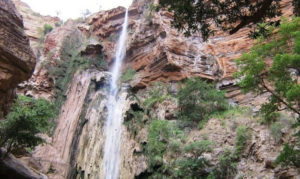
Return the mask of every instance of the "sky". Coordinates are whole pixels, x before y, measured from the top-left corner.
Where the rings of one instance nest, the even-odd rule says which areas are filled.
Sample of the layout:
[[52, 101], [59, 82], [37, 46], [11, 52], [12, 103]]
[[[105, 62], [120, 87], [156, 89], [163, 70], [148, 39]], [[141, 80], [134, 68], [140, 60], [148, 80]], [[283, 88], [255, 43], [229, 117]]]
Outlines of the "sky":
[[70, 18], [75, 19], [79, 17], [82, 17], [87, 8], [90, 12], [97, 12], [100, 10], [106, 10], [120, 6], [127, 7], [131, 4], [132, 0], [22, 0], [22, 1], [27, 3], [34, 11], [39, 13], [43, 15], [59, 16], [61, 19], [66, 20]]

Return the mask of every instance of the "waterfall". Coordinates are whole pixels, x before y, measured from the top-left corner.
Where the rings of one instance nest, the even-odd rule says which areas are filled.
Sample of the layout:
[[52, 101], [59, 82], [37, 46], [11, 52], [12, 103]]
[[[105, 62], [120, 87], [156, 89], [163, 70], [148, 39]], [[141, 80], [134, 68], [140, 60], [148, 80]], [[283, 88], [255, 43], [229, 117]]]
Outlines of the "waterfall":
[[107, 105], [108, 113], [105, 126], [105, 132], [106, 136], [104, 149], [103, 168], [105, 175], [105, 179], [115, 179], [119, 178], [120, 153], [120, 148], [122, 121], [122, 113], [123, 105], [121, 101], [118, 97], [118, 92], [119, 88], [118, 83], [123, 58], [126, 52], [127, 24], [128, 26], [128, 8], [126, 8], [125, 19], [123, 24], [121, 33], [118, 41], [115, 59], [115, 61], [111, 70], [112, 77], [110, 83], [110, 88]]

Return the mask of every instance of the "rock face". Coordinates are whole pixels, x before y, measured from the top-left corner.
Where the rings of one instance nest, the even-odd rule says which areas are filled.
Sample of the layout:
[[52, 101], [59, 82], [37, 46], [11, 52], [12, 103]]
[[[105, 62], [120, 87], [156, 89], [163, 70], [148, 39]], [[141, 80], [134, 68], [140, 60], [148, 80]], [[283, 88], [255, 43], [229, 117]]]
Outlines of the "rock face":
[[[105, 139], [103, 129], [106, 117], [106, 97], [108, 93], [108, 84], [109, 74], [106, 72], [93, 71], [89, 70], [81, 73], [77, 73], [70, 85], [70, 88], [67, 94], [68, 97], [61, 110], [56, 130], [52, 139], [47, 145], [37, 147], [33, 154], [33, 159], [41, 165], [40, 172], [46, 173], [49, 178], [57, 179], [82, 177], [99, 178], [103, 178], [102, 165], [102, 158], [103, 156], [102, 149]], [[134, 156], [134, 151], [140, 146], [136, 141], [132, 139], [125, 126], [123, 126], [121, 163], [129, 163], [120, 167], [120, 174], [124, 178], [132, 178], [136, 175], [145, 170], [147, 166], [146, 161], [144, 156]], [[124, 116], [130, 105], [130, 101], [127, 97], [126, 87], [120, 93], [120, 97], [124, 104]]]
[[[138, 72], [130, 86], [138, 92], [136, 95], [142, 98], [143, 88], [147, 88], [152, 83], [158, 81], [170, 82], [176, 91], [176, 84], [183, 79], [196, 76], [212, 81], [218, 81], [219, 87], [228, 90], [227, 96], [242, 103], [248, 103], [248, 96], [241, 95], [232, 78], [232, 74], [235, 70], [233, 60], [251, 48], [253, 41], [246, 37], [250, 29], [243, 29], [233, 35], [224, 34], [220, 32], [206, 42], [203, 42], [200, 35], [196, 34], [188, 38], [170, 27], [172, 14], [164, 11], [156, 12], [151, 12], [148, 7], [149, 0], [135, 1], [129, 12], [129, 24], [127, 48], [127, 53], [125, 59], [124, 69], [130, 66]], [[57, 121], [57, 127], [52, 137], [46, 145], [38, 146], [33, 153], [31, 159], [38, 163], [37, 168], [41, 173], [46, 173], [49, 178], [57, 179], [70, 178], [102, 178], [102, 163], [104, 138], [103, 127], [106, 117], [106, 101], [109, 73], [98, 70], [85, 70], [76, 73], [70, 83], [66, 95], [66, 100]], [[89, 39], [97, 38], [101, 40], [101, 44], [89, 43], [86, 49], [81, 51], [81, 55], [98, 55], [104, 51], [107, 62], [111, 64], [114, 58], [116, 43], [124, 17], [125, 9], [121, 7], [107, 11], [103, 11], [92, 15], [86, 24], [77, 25], [74, 21], [70, 21], [55, 29], [45, 37], [45, 43], [42, 49], [38, 48], [40, 55], [40, 61], [31, 79], [19, 86], [19, 92], [28, 95], [39, 97], [53, 98], [54, 81], [49, 76], [49, 71], [45, 63], [55, 66], [55, 60], [63, 60], [60, 55], [64, 39], [69, 37], [74, 30], [78, 28]], [[220, 120], [214, 119], [210, 121], [203, 131], [194, 130], [188, 135], [189, 142], [197, 141], [207, 133], [212, 134], [207, 136], [211, 140], [216, 140], [217, 146], [233, 147], [235, 135], [231, 128], [236, 122], [248, 126], [257, 133], [252, 141], [254, 148], [249, 149], [249, 153], [238, 166], [241, 174], [247, 173], [247, 165], [251, 165], [255, 172], [247, 175], [251, 178], [255, 178], [257, 173], [273, 177], [275, 172], [283, 172], [272, 167], [272, 160], [280, 151], [280, 147], [272, 147], [273, 143], [265, 139], [268, 132], [268, 128], [260, 126], [250, 116], [247, 120], [242, 117], [236, 121], [231, 120], [225, 128]], [[142, 128], [135, 137], [124, 124], [122, 133], [120, 178], [130, 179], [143, 174], [147, 168], [147, 158], [143, 153], [142, 145], [147, 144], [147, 128]], [[165, 100], [151, 109], [152, 118], [168, 120], [173, 120], [177, 106], [176, 101]], [[41, 22], [38, 26], [28, 15], [27, 19], [28, 25], [27, 33], [31, 36], [32, 44], [38, 41], [36, 27], [40, 27]], [[120, 97], [124, 103], [124, 115], [135, 103], [124, 88], [120, 92]], [[286, 16], [290, 16], [291, 8], [291, 1], [286, 0], [281, 3]], [[210, 157], [217, 159], [221, 149], [217, 147]], [[257, 103], [251, 102], [255, 106], [264, 101], [266, 96], [259, 96]], [[23, 16], [27, 16], [27, 10], [20, 8]], [[16, 4], [23, 4], [18, 0], [14, 0]], [[273, 149], [274, 153], [265, 153]], [[251, 160], [254, 156], [255, 160]]]
[[[247, 35], [251, 29], [244, 28], [232, 35], [219, 31], [212, 37], [207, 42], [203, 42], [200, 34], [194, 34], [188, 38], [183, 35], [175, 29], [171, 27], [171, 22], [172, 14], [165, 11], [154, 12], [148, 6], [150, 0], [135, 1], [129, 10], [130, 19], [127, 48], [126, 64], [134, 69], [138, 72], [139, 80], [132, 85], [137, 88], [143, 88], [156, 81], [167, 81], [165, 82], [179, 81], [188, 77], [198, 76], [199, 77], [220, 82], [228, 80], [233, 84], [232, 75], [235, 70], [235, 64], [233, 60], [241, 56], [242, 53], [249, 51], [253, 44], [253, 40], [249, 39]], [[100, 38], [103, 42], [104, 50], [108, 55], [109, 63], [113, 57], [114, 41], [123, 21], [124, 8], [117, 8], [112, 10], [98, 13], [92, 16], [89, 21], [90, 27], [86, 27], [96, 36]], [[292, 2], [289, 0], [283, 0], [281, 4], [284, 16], [289, 17], [292, 15]]]
[[14, 156], [10, 154], [6, 155], [6, 151], [0, 149], [0, 158], [1, 156], [0, 165], [0, 175], [1, 177], [9, 179], [9, 178], [14, 179], [14, 178], [23, 179], [46, 179], [48, 178], [44, 175], [32, 170], [32, 169], [29, 168], [23, 163], [19, 160], [14, 157]]
[[17, 11], [13, 3], [9, 0], [0, 0], [0, 118], [6, 113], [7, 106], [14, 95], [14, 88], [21, 82], [28, 79], [31, 75], [34, 69], [36, 61], [36, 58], [31, 49], [29, 45], [29, 41], [24, 32], [24, 28], [22, 19], [20, 15]]
[[37, 13], [31, 10], [31, 8], [25, 3], [20, 0], [12, 0], [15, 5], [17, 10], [21, 15], [23, 17], [24, 23], [24, 28], [25, 34], [29, 37], [30, 43], [31, 46], [34, 52], [37, 56], [40, 54], [40, 49], [41, 44], [40, 39], [41, 38], [44, 24], [48, 24], [54, 27], [59, 24], [60, 24], [60, 20], [58, 17], [44, 16]]
[[[65, 28], [71, 27], [66, 25], [64, 29], [55, 28], [57, 26], [61, 24], [61, 20], [57, 17], [43, 16], [31, 10], [29, 6], [25, 3], [19, 0], [12, 0], [16, 7], [18, 11], [24, 19], [24, 28], [25, 34], [29, 37], [30, 45], [38, 59], [36, 67], [33, 74], [30, 79], [23, 83], [18, 86], [17, 93], [21, 94], [28, 95], [38, 98], [43, 97], [47, 99], [51, 99], [53, 92], [52, 90], [54, 85], [53, 80], [49, 76], [47, 69], [43, 65], [47, 60], [51, 61], [48, 55], [50, 50], [54, 51], [52, 48], [54, 48], [53, 45], [55, 45], [56, 49], [61, 46], [55, 42], [62, 41], [66, 35], [66, 31]], [[48, 24], [52, 26], [56, 32], [57, 33], [53, 33], [52, 37], [48, 38], [49, 34], [43, 37], [43, 32], [44, 24]], [[50, 45], [52, 49], [48, 49]], [[57, 34], [58, 30], [59, 29], [59, 34]], [[62, 34], [65, 36], [60, 35]]]

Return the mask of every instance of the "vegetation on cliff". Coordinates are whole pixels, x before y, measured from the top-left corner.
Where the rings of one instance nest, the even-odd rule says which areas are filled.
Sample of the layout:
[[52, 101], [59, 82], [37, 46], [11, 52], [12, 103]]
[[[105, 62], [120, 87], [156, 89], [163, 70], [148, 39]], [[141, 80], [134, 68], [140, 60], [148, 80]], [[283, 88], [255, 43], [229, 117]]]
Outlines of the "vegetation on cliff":
[[189, 79], [185, 82], [184, 86], [180, 89], [177, 96], [179, 109], [178, 115], [181, 120], [194, 121], [198, 122], [202, 120], [209, 115], [213, 114], [213, 113], [225, 111], [228, 107], [228, 105], [224, 92], [217, 90], [213, 84], [209, 84], [206, 82], [198, 78], [192, 78], [194, 79]]
[[[54, 78], [55, 82], [55, 103], [59, 111], [66, 98], [66, 94], [69, 84], [72, 80], [75, 73], [82, 70], [94, 68], [103, 70], [107, 69], [107, 64], [102, 54], [96, 55], [98, 56], [92, 57], [82, 56], [80, 50], [82, 50], [86, 47], [88, 39], [85, 38], [81, 32], [75, 29], [69, 35], [65, 37], [63, 41], [62, 46], [60, 53], [60, 58], [54, 60], [56, 64], [54, 67], [49, 64], [45, 64], [49, 67], [50, 76]], [[52, 57], [51, 52], [50, 52], [49, 56]]]
[[30, 97], [24, 96], [18, 96], [13, 105], [10, 112], [7, 116], [5, 120], [0, 121], [0, 146], [6, 148], [8, 153], [12, 150], [16, 150], [26, 148], [32, 148], [43, 142], [43, 139], [37, 134], [41, 133], [50, 132], [53, 126], [53, 119], [55, 116], [55, 108], [53, 104], [44, 99], [35, 99]]
[[[290, 22], [286, 19], [283, 20], [278, 31], [273, 33], [270, 39], [265, 39], [261, 37], [249, 53], [244, 54], [236, 61], [240, 69], [236, 74], [236, 77], [241, 78], [239, 85], [246, 92], [251, 91], [255, 91], [260, 93], [267, 92], [271, 94], [268, 101], [261, 106], [261, 112], [264, 117], [264, 122], [269, 123], [276, 122], [278, 117], [278, 112], [286, 109], [298, 115], [298, 120], [294, 127], [300, 126], [300, 117], [299, 119], [300, 111], [300, 87], [298, 74], [300, 70], [300, 18], [293, 18]], [[299, 167], [299, 156], [300, 150], [295, 146], [294, 148], [286, 144], [281, 154], [277, 160], [277, 163], [282, 162], [286, 164], [293, 164]], [[296, 135], [300, 141], [300, 130]]]

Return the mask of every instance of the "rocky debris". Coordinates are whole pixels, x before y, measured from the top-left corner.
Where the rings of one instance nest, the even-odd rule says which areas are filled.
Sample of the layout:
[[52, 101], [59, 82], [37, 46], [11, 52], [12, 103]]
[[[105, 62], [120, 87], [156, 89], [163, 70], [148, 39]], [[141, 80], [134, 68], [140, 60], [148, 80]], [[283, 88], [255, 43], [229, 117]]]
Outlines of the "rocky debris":
[[15, 178], [22, 179], [46, 179], [48, 178], [44, 175], [35, 171], [27, 166], [19, 160], [14, 157], [13, 155], [9, 154], [8, 155], [4, 149], [0, 149], [0, 176], [1, 178], [12, 179], [17, 179]]
[[22, 18], [16, 9], [13, 3], [9, 0], [0, 0], [0, 119], [5, 114], [11, 101], [14, 96], [14, 88], [21, 82], [28, 79], [31, 75], [35, 66], [36, 58], [31, 49], [29, 45], [29, 41], [23, 31], [24, 28]]

